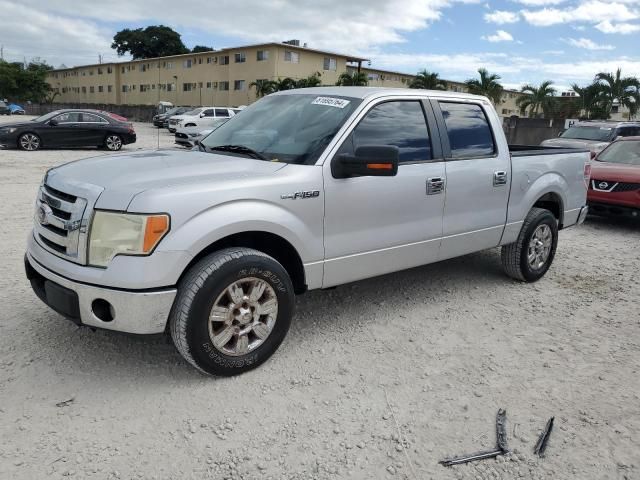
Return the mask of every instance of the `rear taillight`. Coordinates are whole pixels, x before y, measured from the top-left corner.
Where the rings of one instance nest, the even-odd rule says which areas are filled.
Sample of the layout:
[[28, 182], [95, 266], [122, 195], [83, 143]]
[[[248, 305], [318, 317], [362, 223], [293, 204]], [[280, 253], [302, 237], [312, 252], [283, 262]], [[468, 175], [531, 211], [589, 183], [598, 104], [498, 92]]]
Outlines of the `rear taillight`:
[[588, 188], [589, 183], [591, 174], [591, 164], [589, 163], [585, 163], [584, 165], [583, 176], [585, 184]]
[[133, 126], [131, 124], [128, 129], [128, 132], [132, 134], [135, 134], [135, 131]]

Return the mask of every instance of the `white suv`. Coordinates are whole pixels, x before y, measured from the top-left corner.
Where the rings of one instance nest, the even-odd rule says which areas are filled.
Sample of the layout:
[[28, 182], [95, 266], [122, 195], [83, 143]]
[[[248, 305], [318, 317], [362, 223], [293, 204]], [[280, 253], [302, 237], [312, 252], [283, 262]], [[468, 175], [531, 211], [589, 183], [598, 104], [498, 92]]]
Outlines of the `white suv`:
[[170, 117], [168, 128], [171, 133], [175, 133], [178, 128], [199, 126], [200, 127], [207, 127], [215, 124], [215, 119], [224, 118], [229, 118], [235, 115], [238, 110], [226, 107], [199, 107], [182, 114]]

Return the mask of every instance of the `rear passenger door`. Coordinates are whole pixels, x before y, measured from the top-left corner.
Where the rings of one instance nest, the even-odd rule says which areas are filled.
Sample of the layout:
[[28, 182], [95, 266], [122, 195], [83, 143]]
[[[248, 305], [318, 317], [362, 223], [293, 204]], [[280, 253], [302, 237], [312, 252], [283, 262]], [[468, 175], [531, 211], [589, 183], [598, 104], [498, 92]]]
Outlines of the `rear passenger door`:
[[416, 266], [437, 260], [442, 228], [442, 217], [444, 202], [444, 162], [433, 113], [429, 102], [414, 98], [381, 101], [369, 107], [359, 119], [334, 156], [344, 153], [354, 154], [357, 147], [364, 146], [396, 146], [399, 150], [399, 165], [397, 175], [392, 177], [371, 177], [333, 178], [329, 160], [323, 165], [325, 214], [325, 242], [324, 287], [331, 286]]
[[98, 115], [90, 113], [82, 112], [81, 115], [80, 121], [77, 125], [78, 134], [77, 144], [83, 146], [101, 146], [103, 143], [106, 135], [106, 131], [109, 124], [107, 121]]
[[441, 134], [442, 146], [446, 160], [446, 190], [443, 223], [443, 236], [440, 251], [440, 260], [498, 246], [505, 226], [510, 187], [511, 171], [510, 155], [508, 151], [501, 151], [493, 133], [494, 129], [501, 128], [497, 118], [487, 102], [477, 101], [440, 99], [432, 101]]
[[229, 109], [223, 108], [216, 108], [215, 111], [215, 117], [218, 118], [227, 118], [231, 116], [230, 112], [229, 114]]

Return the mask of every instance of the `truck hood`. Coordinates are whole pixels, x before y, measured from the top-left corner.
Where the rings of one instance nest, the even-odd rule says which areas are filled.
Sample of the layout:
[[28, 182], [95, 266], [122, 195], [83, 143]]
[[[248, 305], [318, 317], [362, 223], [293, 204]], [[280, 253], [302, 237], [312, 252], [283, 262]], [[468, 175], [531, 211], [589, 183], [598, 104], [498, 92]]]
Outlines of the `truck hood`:
[[551, 139], [545, 140], [540, 144], [544, 146], [568, 148], [588, 149], [592, 151], [598, 152], [605, 148], [609, 143], [597, 141], [581, 139], [574, 139], [555, 138]]
[[591, 179], [611, 181], [633, 183], [640, 183], [640, 166], [636, 165], [632, 165], [615, 163], [611, 163], [595, 161], [596, 162], [592, 162]]
[[95, 205], [96, 208], [126, 211], [134, 196], [146, 190], [166, 188], [178, 185], [207, 182], [211, 184], [240, 179], [251, 179], [272, 174], [285, 166], [285, 163], [270, 162], [235, 156], [189, 151], [159, 150], [155, 151], [144, 151], [128, 154], [106, 155], [72, 162], [50, 170], [46, 182], [55, 188], [65, 192], [65, 186], [84, 185], [93, 186], [92, 190], [103, 189]]

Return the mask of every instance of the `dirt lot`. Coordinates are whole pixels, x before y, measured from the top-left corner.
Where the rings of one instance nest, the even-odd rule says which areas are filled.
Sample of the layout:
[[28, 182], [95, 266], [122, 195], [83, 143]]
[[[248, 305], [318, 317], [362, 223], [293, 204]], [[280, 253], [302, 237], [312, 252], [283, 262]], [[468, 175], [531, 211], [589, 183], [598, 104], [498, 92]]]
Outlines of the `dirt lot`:
[[[299, 297], [297, 316], [287, 339], [273, 359], [257, 370], [233, 379], [206, 378], [186, 364], [166, 339], [136, 337], [78, 328], [45, 307], [33, 294], [23, 272], [23, 253], [30, 226], [36, 189], [47, 167], [106, 152], [77, 151], [0, 152], [0, 242], [3, 259], [0, 273], [0, 478], [25, 479], [59, 478], [276, 479], [406, 478], [411, 479], [638, 479], [640, 474], [640, 225], [590, 218], [583, 227], [562, 231], [555, 263], [546, 277], [533, 286], [516, 283], [501, 274], [498, 249]], [[437, 464], [442, 458], [492, 447], [495, 443], [495, 414], [500, 406], [507, 409], [509, 443], [515, 454], [450, 469]], [[537, 437], [550, 415], [557, 420], [544, 460], [531, 453]], [[156, 147], [155, 128], [138, 124], [139, 141], [124, 150]], [[160, 146], [171, 146], [172, 137], [162, 132]]]

